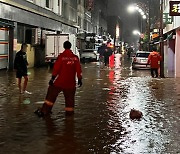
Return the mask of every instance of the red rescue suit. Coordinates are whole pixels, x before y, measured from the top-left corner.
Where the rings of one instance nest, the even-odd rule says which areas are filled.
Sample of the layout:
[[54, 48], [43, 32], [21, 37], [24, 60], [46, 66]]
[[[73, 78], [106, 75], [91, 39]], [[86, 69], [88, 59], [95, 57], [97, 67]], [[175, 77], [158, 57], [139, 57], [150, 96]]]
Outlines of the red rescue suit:
[[82, 73], [80, 64], [79, 59], [76, 55], [73, 54], [71, 50], [66, 50], [58, 56], [58, 58], [55, 63], [54, 66], [52, 74], [52, 76], [56, 76], [56, 78], [54, 82], [54, 86], [64, 88], [64, 89], [75, 88], [76, 86], [76, 73], [78, 78], [78, 79], [82, 79]]
[[81, 67], [79, 59], [76, 55], [74, 55], [72, 51], [68, 49], [67, 48], [64, 52], [59, 55], [54, 65], [52, 76], [54, 76], [56, 77], [52, 86], [49, 86], [45, 101], [41, 110], [44, 114], [48, 114], [51, 113], [51, 110], [54, 104], [59, 93], [62, 91], [64, 95], [65, 99], [65, 111], [70, 111], [70, 112], [74, 111], [75, 96], [76, 86], [76, 74], [79, 80], [82, 79], [82, 74]]
[[161, 57], [158, 52], [154, 51], [150, 53], [148, 57], [148, 62], [146, 63], [150, 64], [151, 68], [159, 68], [159, 62], [161, 61]]

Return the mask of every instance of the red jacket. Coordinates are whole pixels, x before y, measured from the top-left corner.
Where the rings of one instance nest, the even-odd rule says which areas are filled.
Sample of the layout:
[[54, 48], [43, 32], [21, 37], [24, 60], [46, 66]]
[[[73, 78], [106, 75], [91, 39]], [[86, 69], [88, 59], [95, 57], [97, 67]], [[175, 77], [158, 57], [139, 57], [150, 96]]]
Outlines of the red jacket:
[[56, 78], [54, 82], [54, 85], [58, 87], [65, 88], [75, 88], [76, 86], [76, 74], [78, 78], [78, 79], [82, 79], [82, 74], [80, 62], [78, 57], [76, 55], [75, 56], [71, 50], [66, 49], [64, 52], [59, 55], [54, 65], [53, 71], [52, 74], [54, 76], [56, 76]]
[[151, 68], [159, 68], [159, 62], [161, 61], [161, 57], [158, 52], [154, 51], [150, 53], [148, 57], [148, 64], [150, 64]]

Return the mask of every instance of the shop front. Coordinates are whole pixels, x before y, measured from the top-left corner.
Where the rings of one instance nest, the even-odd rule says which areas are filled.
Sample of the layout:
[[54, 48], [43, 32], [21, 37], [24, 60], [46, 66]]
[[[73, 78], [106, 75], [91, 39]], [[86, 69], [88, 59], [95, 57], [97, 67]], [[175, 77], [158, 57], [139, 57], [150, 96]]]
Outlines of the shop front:
[[10, 62], [13, 57], [12, 53], [13, 49], [12, 50], [13, 42], [12, 44], [13, 38], [12, 40], [13, 30], [13, 24], [5, 21], [4, 20], [0, 20], [0, 69], [7, 69], [12, 68], [12, 66], [11, 62]]
[[9, 50], [9, 32], [8, 28], [6, 28], [0, 27], [0, 69], [4, 69], [8, 68], [9, 54], [8, 56]]

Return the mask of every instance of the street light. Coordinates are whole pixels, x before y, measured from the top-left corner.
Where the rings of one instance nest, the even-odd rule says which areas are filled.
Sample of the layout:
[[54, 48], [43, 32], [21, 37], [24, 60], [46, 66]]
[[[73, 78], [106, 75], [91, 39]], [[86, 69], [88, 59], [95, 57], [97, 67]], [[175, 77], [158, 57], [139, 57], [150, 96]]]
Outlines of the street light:
[[[132, 4], [128, 6], [128, 11], [129, 13], [134, 13], [136, 11], [138, 11], [141, 15], [143, 17], [143, 19], [145, 19], [144, 17], [146, 17], [148, 15], [147, 12], [143, 8], [141, 8], [141, 6], [138, 5], [138, 4]], [[143, 17], [143, 16], [145, 16]]]
[[129, 13], [134, 13], [136, 9], [136, 6], [132, 5], [129, 5], [127, 9]]
[[133, 33], [135, 35], [139, 35], [140, 37], [141, 33], [137, 30], [134, 30]]
[[144, 18], [142, 19], [147, 19], [146, 15], [141, 16]]
[[[128, 12], [132, 13], [136, 11], [139, 12], [143, 19], [147, 19], [148, 28], [147, 32], [148, 38], [148, 42], [147, 46], [148, 48], [148, 52], [150, 49], [150, 43], [149, 45], [150, 39], [150, 12], [149, 7], [151, 6], [148, 7], [144, 4], [146, 3], [139, 3], [141, 2], [133, 4], [132, 4], [128, 6]], [[149, 4], [150, 5], [150, 1]]]

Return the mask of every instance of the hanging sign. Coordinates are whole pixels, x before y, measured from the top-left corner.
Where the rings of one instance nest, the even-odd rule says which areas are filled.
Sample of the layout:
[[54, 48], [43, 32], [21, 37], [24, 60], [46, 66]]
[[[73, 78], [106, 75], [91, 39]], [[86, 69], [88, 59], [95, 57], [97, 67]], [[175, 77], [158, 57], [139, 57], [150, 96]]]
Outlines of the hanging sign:
[[172, 24], [173, 20], [173, 17], [168, 15], [170, 14], [168, 13], [163, 13], [163, 22], [166, 24]]
[[171, 16], [180, 16], [180, 1], [171, 1], [169, 2], [170, 6], [169, 9], [170, 7], [169, 14]]

